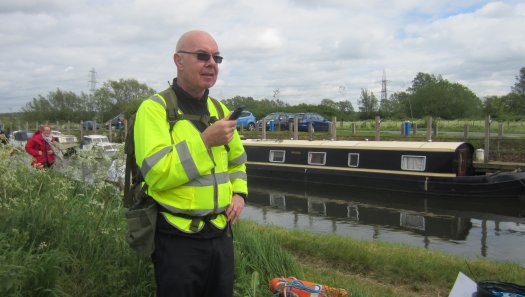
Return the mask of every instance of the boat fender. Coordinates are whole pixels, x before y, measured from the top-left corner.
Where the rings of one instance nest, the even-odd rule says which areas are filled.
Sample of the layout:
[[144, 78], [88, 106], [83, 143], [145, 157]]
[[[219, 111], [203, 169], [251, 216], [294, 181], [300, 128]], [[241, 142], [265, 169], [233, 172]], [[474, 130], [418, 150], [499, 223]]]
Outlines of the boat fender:
[[269, 285], [270, 289], [274, 295], [272, 297], [314, 297], [318, 296], [333, 297], [347, 297], [348, 295], [346, 289], [340, 289], [314, 283], [296, 279], [295, 277], [281, 278], [274, 278], [270, 281]]

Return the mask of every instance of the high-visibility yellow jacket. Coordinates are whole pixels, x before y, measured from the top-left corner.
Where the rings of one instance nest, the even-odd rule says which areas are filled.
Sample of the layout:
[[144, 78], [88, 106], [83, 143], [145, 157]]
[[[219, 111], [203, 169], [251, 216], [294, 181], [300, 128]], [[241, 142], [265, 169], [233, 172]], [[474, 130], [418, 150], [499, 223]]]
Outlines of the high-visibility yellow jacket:
[[[155, 199], [162, 207], [177, 215], [173, 215], [167, 212], [161, 212], [170, 224], [182, 231], [190, 233], [200, 231], [204, 225], [203, 217], [208, 216], [216, 227], [221, 229], [225, 228], [227, 221], [224, 211], [231, 203], [233, 192], [248, 194], [245, 162], [246, 155], [239, 136], [235, 130], [233, 138], [228, 145], [229, 151], [223, 146], [218, 146], [208, 149], [202, 140], [200, 132], [191, 121], [182, 119], [178, 120], [173, 127], [171, 136], [169, 124], [166, 118], [166, 100], [158, 93], [143, 102], [137, 112], [134, 128], [135, 155], [137, 164], [140, 168], [148, 188], [148, 195]], [[208, 97], [208, 108], [211, 117], [219, 117], [214, 105]], [[229, 114], [228, 109], [221, 103], [225, 115]]]

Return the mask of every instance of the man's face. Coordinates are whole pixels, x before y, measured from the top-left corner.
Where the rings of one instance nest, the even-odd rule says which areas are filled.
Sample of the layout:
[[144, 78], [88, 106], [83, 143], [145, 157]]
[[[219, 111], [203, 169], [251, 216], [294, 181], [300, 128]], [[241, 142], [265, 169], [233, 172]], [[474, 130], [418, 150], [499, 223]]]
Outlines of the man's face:
[[[211, 36], [204, 34], [196, 34], [187, 38], [180, 50], [176, 53], [174, 58], [178, 68], [178, 74], [177, 83], [186, 91], [195, 96], [200, 95], [207, 89], [211, 88], [215, 83], [217, 79], [219, 71], [218, 65], [212, 56], [218, 56], [219, 54], [218, 46]], [[199, 58], [198, 52], [210, 55], [210, 57], [206, 62]]]

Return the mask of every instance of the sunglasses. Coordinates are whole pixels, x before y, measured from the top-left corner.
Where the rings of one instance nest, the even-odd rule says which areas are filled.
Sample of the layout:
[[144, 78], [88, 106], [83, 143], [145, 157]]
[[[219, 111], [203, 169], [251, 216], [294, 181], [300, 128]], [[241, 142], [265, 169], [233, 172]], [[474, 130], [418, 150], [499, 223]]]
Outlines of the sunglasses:
[[207, 62], [212, 56], [213, 58], [213, 60], [218, 64], [222, 63], [223, 57], [218, 55], [213, 55], [213, 56], [207, 53], [197, 52], [179, 51], [176, 53], [180, 53], [191, 54], [196, 55], [196, 56], [198, 60]]

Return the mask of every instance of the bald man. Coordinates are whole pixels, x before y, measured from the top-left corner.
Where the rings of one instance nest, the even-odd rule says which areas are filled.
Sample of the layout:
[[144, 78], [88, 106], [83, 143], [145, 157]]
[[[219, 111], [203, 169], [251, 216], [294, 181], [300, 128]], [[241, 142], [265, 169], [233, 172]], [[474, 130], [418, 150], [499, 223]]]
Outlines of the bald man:
[[[134, 127], [136, 160], [147, 186], [147, 194], [157, 202], [159, 210], [155, 234], [155, 250], [152, 255], [157, 286], [157, 296], [218, 296], [233, 296], [233, 272], [234, 268], [232, 224], [236, 222], [243, 210], [248, 191], [245, 165], [246, 155], [238, 134], [235, 120], [229, 120], [229, 111], [223, 104], [208, 96], [209, 90], [216, 82], [222, 57], [215, 39], [205, 31], [189, 31], [180, 37], [173, 57], [177, 70], [177, 76], [169, 88], [144, 101], [138, 110]], [[181, 116], [170, 133], [170, 126], [166, 119], [166, 100], [170, 96], [176, 96]], [[227, 116], [220, 120], [221, 114]]]

